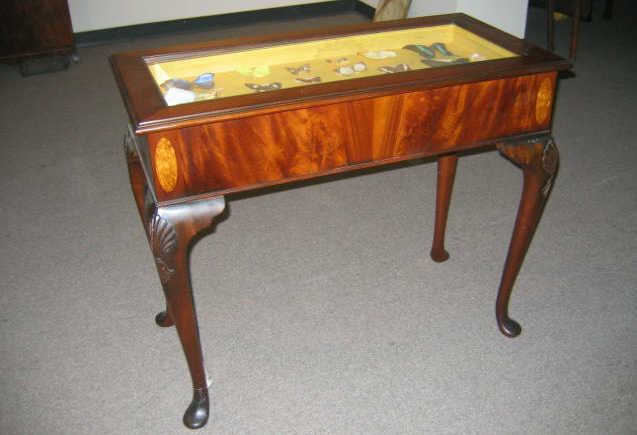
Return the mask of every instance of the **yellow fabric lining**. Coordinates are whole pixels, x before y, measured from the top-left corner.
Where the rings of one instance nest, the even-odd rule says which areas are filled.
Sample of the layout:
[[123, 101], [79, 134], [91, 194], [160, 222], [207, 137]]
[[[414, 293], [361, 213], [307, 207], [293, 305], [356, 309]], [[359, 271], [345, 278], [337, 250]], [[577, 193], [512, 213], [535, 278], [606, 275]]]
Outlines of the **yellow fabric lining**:
[[[399, 30], [284, 44], [229, 53], [206, 55], [151, 64], [148, 67], [158, 86], [172, 79], [181, 79], [193, 82], [200, 74], [214, 73], [214, 91], [193, 86], [194, 100], [226, 97], [256, 92], [256, 88], [274, 83], [286, 88], [383, 74], [401, 64], [408, 65], [409, 69], [422, 69], [432, 67], [421, 61], [424, 59], [434, 60], [441, 66], [458, 58], [465, 58], [471, 62], [512, 57], [516, 55], [454, 24]], [[435, 43], [441, 43], [455, 56], [445, 56], [436, 50], [434, 59], [424, 57], [403, 47], [410, 44], [430, 47]], [[382, 59], [371, 58], [365, 53], [376, 52], [375, 58], [387, 51], [394, 52], [396, 56]], [[161, 90], [165, 95], [169, 86]], [[245, 84], [256, 85], [251, 88]]]

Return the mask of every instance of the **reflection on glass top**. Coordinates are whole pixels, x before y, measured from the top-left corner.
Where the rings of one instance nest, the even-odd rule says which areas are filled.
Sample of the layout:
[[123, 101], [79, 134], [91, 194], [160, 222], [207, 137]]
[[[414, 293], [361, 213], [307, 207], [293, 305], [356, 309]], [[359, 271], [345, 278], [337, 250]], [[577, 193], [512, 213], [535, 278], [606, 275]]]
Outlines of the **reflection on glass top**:
[[165, 61], [147, 60], [148, 67], [168, 106], [288, 88], [394, 73], [512, 57], [517, 55], [454, 24], [447, 24], [438, 26], [389, 31], [293, 43], [273, 45], [267, 47], [215, 54], [204, 54]]

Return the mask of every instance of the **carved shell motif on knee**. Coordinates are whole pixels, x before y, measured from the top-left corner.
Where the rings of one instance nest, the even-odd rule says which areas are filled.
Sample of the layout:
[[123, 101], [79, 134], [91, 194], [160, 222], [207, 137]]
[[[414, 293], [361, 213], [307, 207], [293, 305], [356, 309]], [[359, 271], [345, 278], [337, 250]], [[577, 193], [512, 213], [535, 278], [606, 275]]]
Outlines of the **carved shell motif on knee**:
[[155, 212], [149, 224], [149, 235], [152, 251], [154, 255], [160, 279], [164, 284], [169, 281], [175, 272], [175, 252], [177, 248], [177, 235], [175, 230], [171, 223]]

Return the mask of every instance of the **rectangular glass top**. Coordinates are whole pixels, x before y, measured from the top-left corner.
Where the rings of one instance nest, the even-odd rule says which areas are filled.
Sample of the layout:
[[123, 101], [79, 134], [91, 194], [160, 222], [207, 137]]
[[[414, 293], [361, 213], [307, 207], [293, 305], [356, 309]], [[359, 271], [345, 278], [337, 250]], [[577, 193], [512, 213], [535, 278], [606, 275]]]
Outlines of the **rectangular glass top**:
[[265, 47], [218, 53], [201, 53], [191, 56], [174, 56], [166, 60], [150, 58], [144, 60], [167, 105], [171, 106], [198, 101], [216, 99], [288, 88], [424, 69], [514, 57], [517, 55], [455, 24], [441, 25], [371, 33], [299, 42], [282, 43]]

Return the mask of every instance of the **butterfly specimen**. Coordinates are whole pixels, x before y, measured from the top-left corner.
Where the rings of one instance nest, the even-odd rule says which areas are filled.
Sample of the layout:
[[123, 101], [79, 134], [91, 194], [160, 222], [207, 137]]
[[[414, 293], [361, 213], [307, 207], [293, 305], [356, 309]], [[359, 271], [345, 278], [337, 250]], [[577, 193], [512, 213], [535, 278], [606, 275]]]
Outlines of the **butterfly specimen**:
[[454, 64], [458, 64], [469, 63], [469, 59], [465, 58], [446, 59], [443, 58], [439, 59], [421, 59], [421, 62], [431, 67], [437, 67], [446, 66]]
[[310, 72], [311, 68], [309, 64], [305, 64], [297, 68], [291, 67], [286, 67], [286, 70], [295, 75], [298, 75], [299, 73], [306, 72]]
[[432, 45], [433, 49], [434, 49], [441, 53], [442, 55], [447, 56], [453, 56], [453, 54], [447, 50], [445, 45], [443, 43], [437, 42]]
[[[469, 59], [460, 57], [455, 55], [446, 48], [445, 44], [437, 42], [429, 46], [411, 44], [403, 47], [403, 49], [413, 51], [421, 56], [421, 62], [431, 67], [437, 67], [455, 64], [468, 63]], [[444, 57], [436, 57], [436, 52], [437, 52]]]
[[177, 79], [173, 78], [163, 82], [160, 86], [163, 90], [168, 90], [171, 88], [176, 88], [184, 90], [188, 90], [192, 89], [194, 85], [189, 81], [177, 78]]
[[281, 89], [282, 85], [278, 82], [273, 82], [271, 83], [263, 84], [245, 83], [245, 86], [257, 92], [264, 92]]
[[306, 78], [300, 77], [295, 78], [295, 81], [302, 83], [306, 83], [321, 82], [321, 78], [319, 76], [315, 76], [315, 77]]
[[214, 87], [214, 73], [203, 73], [190, 83], [190, 81], [178, 78], [172, 78], [163, 82], [160, 87], [166, 91], [172, 88], [176, 88], [184, 90], [190, 90], [194, 87], [199, 87], [207, 89]]
[[382, 66], [378, 68], [379, 71], [387, 73], [395, 73], [409, 71], [410, 69], [409, 65], [405, 64], [399, 64], [395, 66]]
[[414, 52], [420, 55], [428, 58], [432, 58], [435, 57], [435, 52], [429, 47], [422, 45], [417, 45], [411, 44], [403, 47], [403, 49], [409, 50]]
[[205, 73], [203, 74], [202, 74], [193, 81], [193, 83], [197, 86], [202, 87], [200, 88], [210, 89], [214, 87], [214, 74], [212, 73]]

